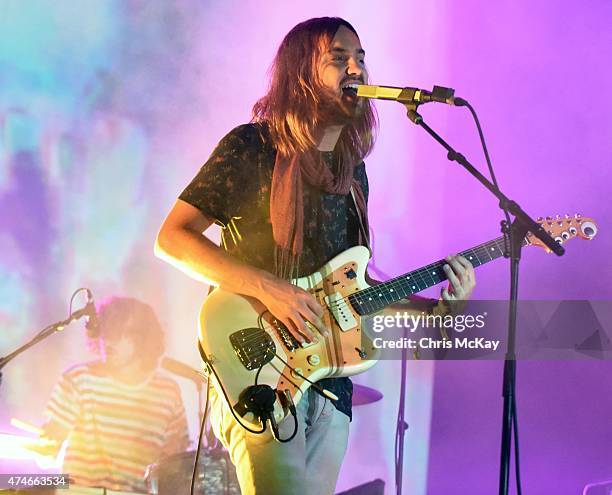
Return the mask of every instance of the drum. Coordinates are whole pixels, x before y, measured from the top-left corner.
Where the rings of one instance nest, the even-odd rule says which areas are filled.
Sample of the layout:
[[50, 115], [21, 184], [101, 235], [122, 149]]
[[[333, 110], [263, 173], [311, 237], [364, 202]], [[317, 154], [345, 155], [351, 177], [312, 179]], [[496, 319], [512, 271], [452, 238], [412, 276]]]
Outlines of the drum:
[[[196, 476], [194, 493], [201, 495], [241, 495], [235, 469], [225, 450], [218, 449], [201, 449]], [[159, 462], [148, 466], [145, 475], [145, 481], [149, 493], [155, 495], [189, 495], [193, 466], [195, 458], [195, 451], [188, 451], [167, 457]]]

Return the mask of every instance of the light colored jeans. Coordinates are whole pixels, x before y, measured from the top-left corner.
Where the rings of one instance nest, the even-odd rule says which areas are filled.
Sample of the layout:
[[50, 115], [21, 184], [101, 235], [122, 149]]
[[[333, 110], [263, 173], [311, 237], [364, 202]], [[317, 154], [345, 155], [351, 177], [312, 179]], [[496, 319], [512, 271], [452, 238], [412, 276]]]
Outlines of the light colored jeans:
[[[298, 432], [288, 444], [275, 441], [269, 428], [262, 434], [252, 434], [240, 426], [233, 417], [228, 407], [211, 386], [211, 401], [210, 418], [214, 433], [228, 450], [232, 461], [236, 468], [242, 495], [333, 495], [340, 468], [346, 449], [348, 440], [349, 418], [337, 410], [331, 402], [311, 389], [307, 391], [304, 397], [297, 406]], [[293, 433], [294, 421], [291, 414], [279, 424], [280, 438], [287, 438]]]

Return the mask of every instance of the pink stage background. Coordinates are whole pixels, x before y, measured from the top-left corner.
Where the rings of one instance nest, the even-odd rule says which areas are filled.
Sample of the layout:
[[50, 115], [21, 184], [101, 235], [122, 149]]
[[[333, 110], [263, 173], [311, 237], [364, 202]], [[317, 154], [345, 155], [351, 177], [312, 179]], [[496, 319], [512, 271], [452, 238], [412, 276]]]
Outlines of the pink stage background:
[[[65, 318], [69, 296], [76, 287], [89, 286], [98, 298], [111, 294], [130, 294], [154, 305], [168, 333], [168, 354], [196, 366], [196, 315], [207, 289], [152, 257], [155, 232], [176, 197], [227, 130], [250, 119], [250, 107], [266, 88], [266, 71], [284, 34], [295, 24], [312, 16], [340, 15], [354, 24], [365, 47], [372, 84], [430, 87], [434, 84], [451, 86], [478, 109], [502, 189], [534, 217], [579, 212], [599, 221], [599, 237], [592, 242], [572, 241], [561, 259], [529, 247], [522, 261], [520, 295], [526, 299], [610, 299], [612, 136], [610, 90], [612, 79], [610, 64], [612, 4], [608, 0], [516, 2], [391, 0], [374, 3], [355, 1], [116, 1], [66, 2], [1, 0], [0, 15], [0, 356], [9, 353], [46, 324]], [[370, 184], [370, 216], [375, 238], [375, 264], [384, 274], [395, 275], [497, 236], [501, 217], [494, 200], [458, 166], [447, 161], [441, 148], [405, 118], [403, 106], [379, 101], [380, 133], [377, 147], [367, 161]], [[409, 362], [404, 494], [491, 494], [498, 486], [501, 362]], [[531, 494], [577, 494], [587, 482], [612, 478], [612, 393], [609, 386], [610, 362], [519, 362], [518, 385], [524, 491]], [[381, 402], [356, 409], [349, 448], [338, 487], [339, 491], [376, 478], [383, 478], [393, 494], [393, 435], [399, 386], [399, 362], [384, 362], [354, 381], [379, 388], [386, 396]], [[77, 323], [17, 359], [5, 369], [0, 396], [0, 431], [13, 432], [8, 420], [13, 416], [39, 425], [51, 389], [61, 371], [74, 362], [87, 359], [82, 328]], [[473, 124], [466, 109], [432, 105], [421, 108], [424, 118], [484, 172], [486, 168]], [[504, 299], [508, 292], [508, 265], [502, 261], [480, 268], [474, 298]], [[190, 383], [182, 383], [193, 439], [196, 435], [195, 391]], [[0, 472], [12, 467], [0, 458]]]

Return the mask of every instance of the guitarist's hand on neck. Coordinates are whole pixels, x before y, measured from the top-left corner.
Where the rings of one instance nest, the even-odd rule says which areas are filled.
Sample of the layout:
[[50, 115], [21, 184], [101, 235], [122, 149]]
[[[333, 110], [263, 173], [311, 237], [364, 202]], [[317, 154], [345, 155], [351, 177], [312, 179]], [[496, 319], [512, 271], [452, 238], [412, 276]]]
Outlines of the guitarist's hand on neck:
[[[393, 315], [399, 311], [416, 314], [431, 313], [436, 315], [453, 314], [458, 314], [462, 313], [468, 300], [471, 296], [475, 286], [475, 274], [473, 266], [465, 257], [457, 255], [451, 255], [445, 258], [446, 263], [443, 268], [448, 280], [448, 286], [442, 289], [439, 300], [425, 298], [414, 294], [405, 299], [387, 306], [381, 313], [385, 315]], [[366, 280], [369, 285], [373, 286], [383, 283], [371, 277], [366, 271]]]
[[462, 256], [456, 255], [450, 255], [445, 258], [447, 262], [443, 268], [447, 277], [449, 282], [447, 287], [442, 288], [438, 305], [445, 313], [458, 314], [462, 312], [476, 285], [474, 268], [468, 260]]

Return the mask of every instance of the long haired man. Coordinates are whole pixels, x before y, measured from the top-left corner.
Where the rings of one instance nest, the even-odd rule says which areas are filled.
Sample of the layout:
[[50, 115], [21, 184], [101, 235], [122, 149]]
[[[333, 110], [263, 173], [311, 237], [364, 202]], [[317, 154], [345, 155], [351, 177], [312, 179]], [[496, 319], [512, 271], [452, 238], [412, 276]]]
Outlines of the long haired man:
[[[259, 300], [300, 342], [309, 341], [329, 331], [322, 322], [323, 309], [313, 296], [288, 281], [313, 272], [333, 257], [356, 244], [368, 245], [367, 211], [368, 183], [363, 159], [372, 149], [377, 120], [368, 100], [357, 98], [354, 86], [368, 82], [364, 50], [355, 29], [344, 19], [328, 17], [307, 20], [294, 27], [284, 38], [275, 57], [268, 93], [254, 105], [252, 122], [234, 128], [222, 140], [171, 209], [158, 234], [155, 253], [196, 279]], [[211, 417], [214, 431], [228, 449], [237, 471], [243, 494], [332, 494], [346, 448], [351, 410], [352, 383], [347, 377], [321, 380], [318, 384], [339, 397], [333, 402], [311, 387], [298, 404], [299, 431], [290, 443], [275, 442], [269, 432], [258, 435], [246, 431], [235, 420], [228, 407], [213, 390]], [[452, 269], [451, 286], [444, 297], [461, 299], [468, 296], [473, 286], [473, 271], [466, 261], [454, 257], [448, 261]], [[202, 235], [213, 222], [222, 226], [222, 249]], [[279, 426], [284, 439], [291, 434], [294, 422], [285, 419]]]

